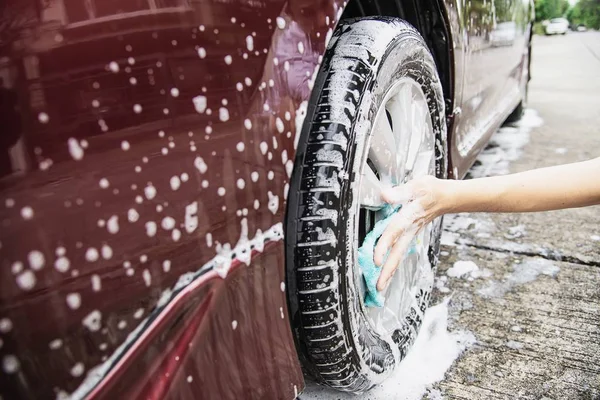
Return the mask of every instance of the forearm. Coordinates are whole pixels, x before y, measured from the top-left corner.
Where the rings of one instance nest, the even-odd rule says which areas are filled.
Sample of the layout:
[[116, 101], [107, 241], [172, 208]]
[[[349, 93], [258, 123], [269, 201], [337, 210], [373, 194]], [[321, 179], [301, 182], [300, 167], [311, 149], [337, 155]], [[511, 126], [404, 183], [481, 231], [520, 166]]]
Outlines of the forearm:
[[473, 212], [527, 212], [552, 210], [585, 206], [600, 204], [600, 157], [588, 161], [533, 170], [515, 174], [502, 176], [459, 181], [442, 181], [440, 206], [442, 213]]

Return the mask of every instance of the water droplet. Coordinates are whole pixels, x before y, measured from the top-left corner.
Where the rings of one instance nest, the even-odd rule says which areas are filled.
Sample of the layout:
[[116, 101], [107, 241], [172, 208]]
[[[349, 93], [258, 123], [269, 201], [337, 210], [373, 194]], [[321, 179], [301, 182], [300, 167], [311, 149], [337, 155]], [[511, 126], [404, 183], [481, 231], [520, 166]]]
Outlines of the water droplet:
[[195, 109], [198, 113], [204, 113], [206, 109], [207, 105], [207, 100], [205, 96], [201, 95], [197, 96], [192, 99]]
[[17, 358], [13, 355], [5, 355], [3, 358], [3, 369], [6, 374], [11, 374], [15, 373], [19, 370], [20, 366], [20, 364]]
[[229, 112], [227, 108], [223, 107], [222, 106], [219, 110], [219, 119], [224, 122], [225, 122], [229, 120]]
[[80, 307], [81, 303], [81, 297], [79, 293], [71, 293], [66, 296], [66, 302], [69, 307], [70, 308], [74, 310], [78, 309]]
[[163, 270], [165, 273], [170, 271], [171, 265], [171, 261], [169, 260], [165, 260], [162, 265], [163, 269]]
[[94, 262], [98, 260], [99, 256], [98, 250], [96, 248], [92, 247], [91, 247], [89, 248], [88, 248], [85, 254], [85, 257], [88, 262]]
[[172, 178], [171, 176], [170, 183], [171, 189], [174, 191], [178, 190], [180, 188], [181, 182], [178, 176], [173, 176]]
[[45, 258], [42, 252], [41, 252], [37, 250], [32, 250], [28, 255], [28, 260], [31, 268], [36, 271], [40, 270], [44, 267], [45, 263]]
[[286, 22], [284, 18], [282, 17], [277, 17], [276, 19], [276, 23], [278, 28], [283, 30], [286, 26]]
[[16, 281], [19, 287], [23, 290], [30, 290], [34, 287], [36, 282], [36, 278], [34, 274], [31, 270], [26, 270], [17, 276]]
[[110, 71], [114, 73], [118, 73], [120, 68], [118, 63], [114, 61], [113, 61], [109, 63], [108, 67]]

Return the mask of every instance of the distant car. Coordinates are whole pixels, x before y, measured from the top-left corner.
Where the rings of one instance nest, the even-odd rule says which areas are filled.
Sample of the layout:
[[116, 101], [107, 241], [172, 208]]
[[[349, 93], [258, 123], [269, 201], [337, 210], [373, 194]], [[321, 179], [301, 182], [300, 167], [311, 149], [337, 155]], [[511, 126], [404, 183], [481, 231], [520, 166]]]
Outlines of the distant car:
[[545, 27], [545, 31], [546, 35], [552, 35], [559, 34], [564, 35], [567, 33], [569, 25], [568, 20], [564, 18], [555, 18], [551, 19]]
[[517, 35], [517, 25], [515, 21], [508, 21], [497, 24], [496, 28], [491, 31], [490, 36], [490, 42], [492, 46], [509, 46], [513, 44]]
[[[378, 0], [2, 0], [1, 8], [0, 48], [0, 399], [173, 400], [293, 400], [304, 387], [303, 369], [323, 384], [359, 394], [388, 378], [408, 352], [419, 331], [433, 287], [442, 231], [440, 218], [424, 227], [385, 292], [383, 308], [365, 306], [365, 283], [357, 260], [359, 243], [388, 212], [379, 195], [382, 189], [425, 175], [457, 179], [463, 177], [492, 134], [506, 120], [521, 115], [529, 78], [533, 0], [506, 0], [496, 9], [492, 1]], [[511, 32], [493, 36], [513, 41], [500, 49], [488, 45], [492, 27]]]
[[578, 25], [576, 29], [577, 32], [585, 32], [587, 31], [587, 27], [584, 25]]

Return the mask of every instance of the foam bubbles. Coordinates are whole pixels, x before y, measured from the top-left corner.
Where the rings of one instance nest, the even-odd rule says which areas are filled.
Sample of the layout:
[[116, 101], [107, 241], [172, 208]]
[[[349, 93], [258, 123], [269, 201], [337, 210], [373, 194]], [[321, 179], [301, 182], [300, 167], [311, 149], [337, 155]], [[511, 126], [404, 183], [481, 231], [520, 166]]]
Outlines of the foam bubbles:
[[84, 156], [84, 151], [77, 139], [73, 138], [69, 138], [67, 142], [69, 152], [72, 158], [77, 161], [82, 159]]
[[222, 107], [220, 108], [219, 109], [219, 119], [224, 122], [228, 121], [229, 119], [229, 112], [227, 108], [223, 107]]
[[277, 17], [276, 19], [276, 23], [278, 28], [284, 30], [286, 26], [286, 22], [284, 18], [282, 17]]

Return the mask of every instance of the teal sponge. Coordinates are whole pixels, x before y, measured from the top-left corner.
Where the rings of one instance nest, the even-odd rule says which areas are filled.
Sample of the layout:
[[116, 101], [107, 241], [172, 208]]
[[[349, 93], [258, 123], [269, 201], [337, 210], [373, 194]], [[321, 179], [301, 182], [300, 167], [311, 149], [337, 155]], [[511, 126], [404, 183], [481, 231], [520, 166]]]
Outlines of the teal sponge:
[[[401, 206], [397, 207], [386, 205], [383, 211], [385, 218], [376, 223], [372, 231], [367, 234], [361, 246], [358, 251], [358, 262], [364, 279], [366, 284], [366, 293], [364, 301], [367, 307], [383, 307], [385, 299], [382, 293], [377, 290], [376, 285], [381, 272], [381, 268], [375, 265], [373, 258], [375, 245], [389, 224], [395, 213], [399, 210]], [[415, 250], [412, 244], [407, 254], [412, 254]]]

